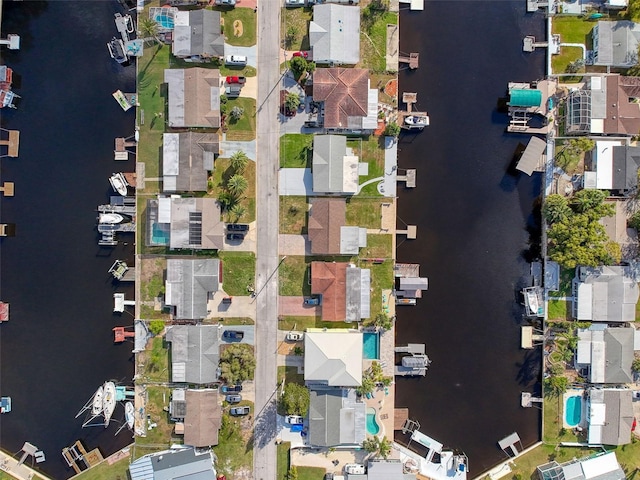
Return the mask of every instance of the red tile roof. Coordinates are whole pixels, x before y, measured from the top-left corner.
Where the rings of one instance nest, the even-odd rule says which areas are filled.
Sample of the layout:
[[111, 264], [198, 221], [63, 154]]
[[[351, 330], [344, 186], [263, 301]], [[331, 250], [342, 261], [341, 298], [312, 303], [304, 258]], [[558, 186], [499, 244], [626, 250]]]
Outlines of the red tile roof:
[[311, 263], [311, 288], [312, 294], [322, 294], [322, 320], [327, 321], [344, 321], [346, 317], [346, 275], [347, 263], [325, 262], [316, 261]]
[[606, 76], [607, 102], [607, 114], [604, 123], [604, 133], [608, 134], [631, 135], [638, 135], [640, 132], [640, 105], [632, 101], [640, 97], [640, 78], [636, 77], [616, 75]]
[[319, 198], [312, 200], [308, 224], [308, 236], [311, 243], [311, 253], [315, 255], [340, 255], [340, 241], [341, 227], [346, 224], [346, 200], [343, 198]]
[[324, 102], [324, 128], [346, 128], [348, 124], [348, 117], [367, 117], [368, 111], [369, 70], [365, 69], [353, 68], [320, 68], [313, 73], [313, 101]]

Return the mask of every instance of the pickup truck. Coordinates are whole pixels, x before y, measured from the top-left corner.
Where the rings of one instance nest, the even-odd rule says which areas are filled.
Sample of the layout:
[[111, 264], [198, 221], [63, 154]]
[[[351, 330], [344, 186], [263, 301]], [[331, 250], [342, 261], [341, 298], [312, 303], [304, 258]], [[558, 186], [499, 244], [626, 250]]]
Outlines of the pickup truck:
[[242, 385], [237, 384], [239, 385], [225, 385], [221, 386], [220, 391], [224, 394], [228, 393], [241, 392], [243, 387], [242, 386]]
[[248, 406], [243, 406], [239, 407], [235, 407], [230, 409], [230, 415], [235, 416], [239, 416], [248, 415], [250, 412], [250, 407]]
[[223, 338], [229, 340], [242, 340], [244, 336], [244, 332], [243, 331], [233, 330], [225, 330], [223, 333]]

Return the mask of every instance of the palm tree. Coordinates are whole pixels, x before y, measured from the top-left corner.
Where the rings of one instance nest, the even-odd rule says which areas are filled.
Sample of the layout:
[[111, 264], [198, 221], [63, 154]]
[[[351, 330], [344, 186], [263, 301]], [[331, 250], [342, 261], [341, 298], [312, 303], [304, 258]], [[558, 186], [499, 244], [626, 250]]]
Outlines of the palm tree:
[[232, 155], [230, 159], [231, 166], [235, 172], [239, 173], [243, 172], [249, 160], [247, 156], [244, 151], [240, 150]]
[[248, 186], [248, 182], [242, 175], [238, 174], [234, 174], [228, 181], [227, 186], [230, 191], [236, 195], [240, 195], [246, 190]]
[[240, 219], [246, 212], [246, 208], [240, 204], [236, 202], [229, 210], [230, 214], [231, 214], [236, 217], [236, 221]]
[[145, 43], [149, 40], [160, 42], [158, 38], [158, 31], [159, 27], [158, 23], [154, 20], [148, 17], [144, 17], [138, 21], [139, 33], [142, 38], [143, 38]]
[[391, 452], [391, 443], [386, 436], [381, 438], [377, 436], [373, 436], [366, 439], [363, 443], [363, 447], [367, 452], [372, 453], [376, 456], [382, 457], [383, 459], [387, 459]]

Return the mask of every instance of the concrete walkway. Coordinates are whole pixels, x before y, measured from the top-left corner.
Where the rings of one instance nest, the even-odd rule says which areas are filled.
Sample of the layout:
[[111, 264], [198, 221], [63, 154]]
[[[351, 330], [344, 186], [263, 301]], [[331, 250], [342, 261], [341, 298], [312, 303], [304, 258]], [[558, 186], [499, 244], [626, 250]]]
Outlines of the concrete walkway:
[[225, 158], [229, 158], [238, 151], [243, 151], [247, 156], [251, 160], [256, 161], [256, 140], [246, 141], [237, 141], [227, 140], [223, 139], [220, 143], [220, 157]]
[[[0, 469], [16, 479], [23, 480], [39, 479], [44, 480], [48, 480], [50, 478], [24, 464], [18, 465], [19, 461], [3, 451], [0, 451]], [[31, 461], [29, 457], [28, 459], [29, 463]]]
[[278, 314], [282, 316], [320, 316], [320, 306], [310, 306], [304, 304], [304, 297], [296, 296], [279, 296], [279, 308]]

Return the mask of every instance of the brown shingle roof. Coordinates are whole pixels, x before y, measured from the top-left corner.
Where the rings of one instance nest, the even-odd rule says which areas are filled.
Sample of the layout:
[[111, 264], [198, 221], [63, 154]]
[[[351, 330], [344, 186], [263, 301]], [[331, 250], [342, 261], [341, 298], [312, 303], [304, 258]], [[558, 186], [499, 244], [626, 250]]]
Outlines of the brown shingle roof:
[[325, 262], [311, 262], [311, 288], [312, 294], [322, 294], [322, 319], [325, 321], [344, 321], [346, 317], [346, 275], [347, 263]]
[[324, 101], [324, 127], [329, 128], [346, 128], [348, 124], [348, 118], [357, 116], [366, 117], [368, 113], [369, 70], [365, 69], [351, 68], [324, 68], [316, 70], [313, 74], [313, 100], [319, 102]]
[[191, 446], [198, 447], [214, 446], [218, 444], [218, 431], [221, 425], [221, 408], [218, 402], [218, 395], [216, 390], [208, 389], [204, 390], [186, 390], [186, 415], [184, 421], [184, 443]]
[[212, 87], [219, 87], [220, 75], [217, 69], [198, 68], [185, 69], [184, 78], [184, 99], [185, 125], [204, 126], [211, 126], [211, 128], [220, 128], [220, 114], [219, 110], [211, 110], [211, 105]]
[[607, 102], [607, 114], [604, 124], [604, 133], [608, 134], [631, 135], [638, 135], [640, 132], [640, 105], [637, 103], [633, 103], [629, 100], [640, 98], [640, 78], [627, 76], [616, 75], [606, 76]]
[[308, 224], [308, 236], [311, 243], [311, 253], [315, 255], [340, 255], [340, 242], [341, 226], [345, 225], [346, 221], [346, 200], [343, 198], [319, 198], [311, 201], [311, 207]]

